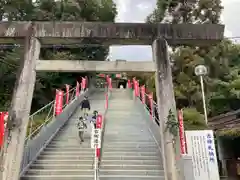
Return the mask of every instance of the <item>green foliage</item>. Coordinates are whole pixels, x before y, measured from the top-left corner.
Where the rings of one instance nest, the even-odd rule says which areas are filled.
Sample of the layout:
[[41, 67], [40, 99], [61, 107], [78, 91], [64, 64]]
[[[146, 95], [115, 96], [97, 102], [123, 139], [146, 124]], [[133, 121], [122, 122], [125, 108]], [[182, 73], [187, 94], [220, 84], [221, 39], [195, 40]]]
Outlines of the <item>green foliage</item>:
[[193, 130], [206, 129], [207, 127], [204, 120], [204, 116], [199, 112], [195, 109], [197, 108], [184, 108], [183, 110], [183, 114], [184, 126], [185, 130]]
[[[28, 127], [30, 127], [27, 130], [27, 136], [30, 135], [31, 132], [33, 138], [41, 129], [41, 125], [43, 124], [44, 121], [45, 123], [45, 118], [48, 116], [45, 114], [38, 114], [40, 115], [35, 115], [34, 118], [34, 120], [31, 120], [30, 118], [29, 123]], [[47, 125], [50, 121], [47, 121], [49, 122], [46, 122]], [[31, 126], [31, 131], [30, 129]]]
[[166, 22], [175, 24], [178, 23], [184, 23], [182, 22], [189, 23], [219, 23], [221, 12], [223, 8], [221, 5], [221, 0], [210, 0], [188, 1], [190, 2], [175, 0], [157, 0], [157, 2], [155, 10], [147, 17], [147, 21], [152, 23], [153, 22]]
[[174, 113], [173, 113], [171, 109], [170, 108], [169, 113], [167, 118], [166, 127], [165, 131], [169, 131], [175, 138], [178, 134], [179, 126], [179, 124]]
[[[181, 47], [176, 49], [171, 55], [172, 59], [174, 59], [174, 63], [172, 68], [175, 96], [178, 108], [183, 108], [188, 110], [188, 108], [194, 108], [194, 110], [199, 116], [203, 113], [202, 98], [199, 78], [195, 76], [194, 71], [195, 66], [199, 64], [205, 64], [209, 71], [208, 75], [204, 77], [205, 92], [208, 112], [209, 117], [215, 116], [230, 111], [235, 110], [240, 108], [239, 104], [240, 100], [240, 45], [231, 42], [227, 40], [224, 40], [216, 46], [213, 46], [207, 50], [208, 53], [204, 50], [195, 49], [187, 47]], [[155, 92], [155, 80], [154, 75], [151, 76], [147, 75], [135, 76], [140, 79], [140, 83], [145, 84], [149, 91]], [[197, 125], [189, 125], [189, 128], [197, 129]], [[199, 129], [204, 128], [205, 127], [199, 124]], [[185, 124], [189, 124], [186, 121]], [[198, 119], [194, 117], [193, 119]]]

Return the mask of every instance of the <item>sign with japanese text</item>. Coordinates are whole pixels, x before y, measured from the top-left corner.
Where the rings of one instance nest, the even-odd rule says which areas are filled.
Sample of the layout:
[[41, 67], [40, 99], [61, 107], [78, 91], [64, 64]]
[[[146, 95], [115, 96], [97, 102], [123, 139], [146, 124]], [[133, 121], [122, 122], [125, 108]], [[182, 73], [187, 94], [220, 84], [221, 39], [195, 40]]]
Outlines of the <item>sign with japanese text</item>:
[[93, 149], [97, 147], [97, 148], [101, 148], [101, 129], [98, 128], [98, 129], [93, 128], [92, 130], [91, 139], [91, 148]]
[[195, 131], [185, 131], [187, 148], [188, 150], [187, 154], [192, 157], [193, 168], [194, 176], [194, 180], [219, 180], [218, 164], [216, 154], [213, 132], [212, 130], [199, 130]]

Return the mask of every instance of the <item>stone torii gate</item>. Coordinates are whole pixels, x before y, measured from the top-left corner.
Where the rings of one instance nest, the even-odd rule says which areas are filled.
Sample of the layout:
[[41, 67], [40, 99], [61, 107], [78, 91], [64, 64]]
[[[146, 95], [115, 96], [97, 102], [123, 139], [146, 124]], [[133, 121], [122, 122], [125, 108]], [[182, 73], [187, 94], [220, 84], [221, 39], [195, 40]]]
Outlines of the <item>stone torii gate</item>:
[[[4, 146], [5, 153], [2, 157], [3, 170], [1, 180], [18, 180], [19, 176], [19, 171], [22, 157], [25, 137], [36, 77], [36, 70], [43, 70], [43, 64], [48, 62], [40, 62], [39, 56], [41, 45], [58, 45], [78, 44], [87, 39], [93, 39], [99, 43], [107, 45], [152, 45], [154, 65], [155, 68], [157, 93], [160, 123], [160, 132], [163, 138], [161, 143], [166, 180], [177, 180], [176, 173], [176, 169], [173, 145], [172, 146], [171, 135], [165, 128], [169, 110], [176, 111], [170, 63], [167, 50], [168, 44], [173, 45], [195, 45], [197, 46], [214, 44], [223, 38], [224, 29], [224, 25], [203, 24], [205, 25], [179, 24], [156, 24], [134, 23], [122, 23], [80, 22], [0, 22], [0, 44], [23, 44], [25, 49], [24, 58], [21, 62], [12, 100], [11, 106], [9, 110], [8, 130], [5, 135], [5, 141], [9, 140], [7, 145]], [[95, 69], [85, 69], [85, 71], [92, 71]], [[130, 69], [130, 71], [136, 71], [136, 69]], [[45, 69], [52, 71], [53, 69]], [[136, 62], [135, 66], [138, 66]]]

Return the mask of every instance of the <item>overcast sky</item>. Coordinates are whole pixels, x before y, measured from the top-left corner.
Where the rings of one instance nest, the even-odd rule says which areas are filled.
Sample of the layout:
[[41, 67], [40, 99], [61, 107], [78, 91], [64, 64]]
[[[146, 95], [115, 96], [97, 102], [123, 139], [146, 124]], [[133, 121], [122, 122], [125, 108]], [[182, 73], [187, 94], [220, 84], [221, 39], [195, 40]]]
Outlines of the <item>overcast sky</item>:
[[[115, 0], [118, 10], [118, 15], [116, 21], [119, 22], [144, 22], [146, 18], [153, 10], [156, 4], [156, 0]], [[240, 0], [222, 0], [224, 8], [222, 15], [222, 22], [226, 25], [225, 30], [225, 36], [230, 37], [235, 36], [233, 37], [240, 36], [240, 17], [239, 13], [240, 5]], [[151, 46], [115, 46], [110, 48], [110, 54], [109, 56], [111, 60], [122, 59], [133, 61], [141, 61], [152, 60], [151, 50]]]

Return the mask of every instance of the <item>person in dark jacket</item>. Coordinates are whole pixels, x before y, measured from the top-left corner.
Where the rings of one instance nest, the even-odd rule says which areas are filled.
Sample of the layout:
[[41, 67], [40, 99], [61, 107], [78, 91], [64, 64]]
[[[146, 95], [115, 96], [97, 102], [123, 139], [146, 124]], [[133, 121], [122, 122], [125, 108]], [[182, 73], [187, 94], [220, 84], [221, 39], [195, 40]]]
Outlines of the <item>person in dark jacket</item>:
[[88, 113], [88, 110], [89, 112], [91, 108], [90, 107], [90, 103], [87, 97], [88, 96], [85, 96], [83, 102], [81, 104], [81, 109], [84, 113], [84, 114]]

